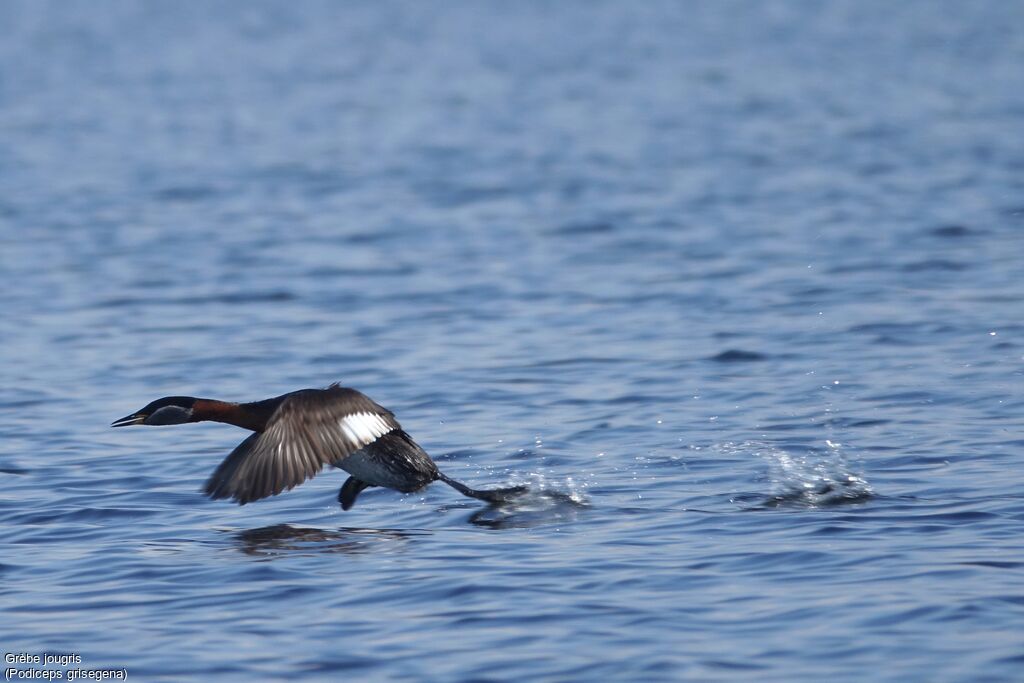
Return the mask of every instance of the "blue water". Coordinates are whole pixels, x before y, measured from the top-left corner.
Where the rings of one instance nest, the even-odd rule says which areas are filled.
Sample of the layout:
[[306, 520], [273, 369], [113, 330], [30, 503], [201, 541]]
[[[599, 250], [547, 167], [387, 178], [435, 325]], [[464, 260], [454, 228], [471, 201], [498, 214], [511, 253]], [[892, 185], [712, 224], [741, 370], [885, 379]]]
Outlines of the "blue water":
[[[675, 681], [1020, 681], [1024, 667], [1024, 10], [1022, 2], [268, 3], [22, 2], [0, 4], [0, 648], [6, 653], [77, 653], [84, 668], [123, 668], [132, 680]], [[439, 484], [409, 496], [372, 488], [345, 514], [334, 500], [344, 475], [329, 471], [288, 494], [242, 507], [204, 498], [197, 489], [245, 433], [221, 424], [109, 430], [109, 422], [167, 394], [251, 401], [334, 381], [359, 388], [391, 409], [448, 474], [480, 488], [526, 482], [532, 491], [515, 505], [492, 509]]]

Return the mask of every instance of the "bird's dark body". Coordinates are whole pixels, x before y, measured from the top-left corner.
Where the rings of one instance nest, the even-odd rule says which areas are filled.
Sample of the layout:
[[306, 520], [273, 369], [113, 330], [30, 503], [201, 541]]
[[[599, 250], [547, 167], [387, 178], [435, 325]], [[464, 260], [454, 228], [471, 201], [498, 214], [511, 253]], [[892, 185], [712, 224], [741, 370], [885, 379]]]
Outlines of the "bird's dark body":
[[350, 476], [338, 494], [343, 509], [350, 509], [361, 491], [370, 486], [390, 488], [405, 493], [416, 491], [439, 479], [465, 495], [497, 504], [526, 491], [524, 487], [477, 491], [443, 475], [428, 454], [403, 430], [392, 413], [356, 390], [333, 385], [325, 389], [305, 389], [262, 401], [239, 404], [184, 396], [168, 397], [152, 402], [140, 411], [115, 422], [112, 426], [139, 424], [162, 425], [211, 420], [228, 423], [254, 431], [217, 468], [203, 489], [213, 499], [230, 498], [242, 505], [290, 489], [318, 473], [327, 464], [349, 472]]
[[336, 465], [361, 480], [373, 486], [384, 486], [406, 493], [414, 492], [438, 479], [438, 468], [429, 455], [401, 429], [381, 437], [352, 456]]

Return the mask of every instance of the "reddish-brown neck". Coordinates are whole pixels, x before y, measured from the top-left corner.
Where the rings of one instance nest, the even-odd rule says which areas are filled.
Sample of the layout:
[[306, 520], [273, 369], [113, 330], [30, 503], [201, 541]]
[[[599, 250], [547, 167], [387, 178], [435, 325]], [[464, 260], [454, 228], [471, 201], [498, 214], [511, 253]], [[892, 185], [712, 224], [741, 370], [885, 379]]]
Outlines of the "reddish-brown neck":
[[244, 404], [230, 403], [218, 400], [197, 398], [192, 407], [193, 421], [215, 421], [230, 424], [257, 432], [263, 431], [269, 418], [265, 411], [252, 409], [253, 404]]

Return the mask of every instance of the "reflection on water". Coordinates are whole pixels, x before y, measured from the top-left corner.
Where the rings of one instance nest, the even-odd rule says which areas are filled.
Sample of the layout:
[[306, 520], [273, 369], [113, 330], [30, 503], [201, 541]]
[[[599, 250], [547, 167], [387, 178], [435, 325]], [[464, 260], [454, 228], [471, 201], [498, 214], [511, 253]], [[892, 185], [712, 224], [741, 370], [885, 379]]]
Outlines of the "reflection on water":
[[472, 524], [493, 529], [528, 528], [546, 525], [562, 524], [575, 521], [584, 506], [569, 500], [557, 505], [542, 510], [522, 509], [508, 509], [501, 507], [492, 507], [472, 513], [469, 520]]
[[238, 548], [245, 554], [262, 557], [273, 557], [292, 554], [359, 554], [381, 550], [395, 551], [417, 536], [429, 535], [427, 531], [409, 531], [380, 529], [340, 528], [336, 530], [296, 527], [286, 524], [279, 524], [233, 533]]
[[854, 482], [837, 482], [835, 483], [821, 483], [815, 486], [804, 488], [794, 488], [767, 496], [760, 493], [747, 493], [734, 495], [731, 500], [745, 505], [747, 510], [782, 508], [821, 508], [864, 503], [876, 496], [870, 489], [865, 489]]

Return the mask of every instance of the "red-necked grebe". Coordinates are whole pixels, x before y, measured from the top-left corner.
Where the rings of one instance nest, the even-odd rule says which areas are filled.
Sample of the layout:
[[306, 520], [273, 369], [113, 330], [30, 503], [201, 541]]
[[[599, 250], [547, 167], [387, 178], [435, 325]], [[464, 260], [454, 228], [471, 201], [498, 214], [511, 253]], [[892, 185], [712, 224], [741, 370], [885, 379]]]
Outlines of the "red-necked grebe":
[[526, 486], [477, 491], [442, 474], [429, 456], [402, 428], [391, 412], [357, 390], [333, 384], [325, 389], [304, 389], [262, 401], [247, 403], [230, 403], [218, 400], [179, 396], [161, 398], [130, 415], [113, 422], [112, 427], [135, 425], [169, 425], [205, 421], [223, 422], [254, 431], [219, 466], [205, 484], [203, 491], [213, 499], [230, 498], [242, 504], [282, 493], [315, 476], [326, 464], [340, 468], [351, 474], [340, 490], [338, 499], [344, 511], [351, 508], [362, 490], [371, 486], [390, 488], [405, 493], [414, 492], [439, 479], [467, 496], [497, 504], [526, 491]]

